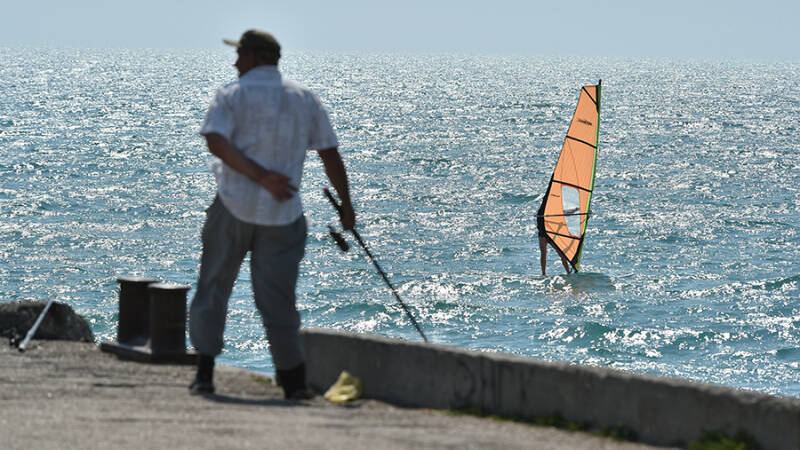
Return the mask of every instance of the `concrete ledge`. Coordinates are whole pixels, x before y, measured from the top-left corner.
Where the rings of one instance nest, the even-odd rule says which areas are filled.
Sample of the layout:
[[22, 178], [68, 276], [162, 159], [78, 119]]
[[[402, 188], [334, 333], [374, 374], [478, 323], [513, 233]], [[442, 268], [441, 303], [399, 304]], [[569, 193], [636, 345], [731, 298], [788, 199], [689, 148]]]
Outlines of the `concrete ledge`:
[[477, 407], [486, 412], [499, 415], [533, 418], [559, 413], [568, 420], [606, 427], [625, 426], [635, 431], [642, 442], [660, 445], [684, 445], [697, 439], [703, 431], [718, 431], [732, 435], [742, 430], [754, 437], [764, 449], [799, 449], [800, 445], [800, 399], [773, 396], [678, 379], [636, 374], [612, 369], [543, 361], [495, 353], [487, 353], [441, 345], [427, 344], [321, 329], [308, 328], [302, 331], [307, 361], [309, 384], [321, 391], [332, 385], [343, 369], [362, 379], [365, 396], [406, 406], [438, 408]]

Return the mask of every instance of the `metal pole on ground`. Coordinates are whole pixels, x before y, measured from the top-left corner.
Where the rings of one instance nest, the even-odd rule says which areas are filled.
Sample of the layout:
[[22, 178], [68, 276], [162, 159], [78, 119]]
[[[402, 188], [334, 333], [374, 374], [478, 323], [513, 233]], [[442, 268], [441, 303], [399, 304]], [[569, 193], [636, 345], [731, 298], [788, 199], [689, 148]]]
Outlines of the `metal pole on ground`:
[[45, 306], [35, 322], [26, 335], [24, 339], [21, 343], [18, 348], [19, 352], [24, 352], [26, 347], [28, 343], [32, 338], [35, 334], [38, 328], [42, 322], [46, 314], [55, 300], [54, 298], [51, 298]]

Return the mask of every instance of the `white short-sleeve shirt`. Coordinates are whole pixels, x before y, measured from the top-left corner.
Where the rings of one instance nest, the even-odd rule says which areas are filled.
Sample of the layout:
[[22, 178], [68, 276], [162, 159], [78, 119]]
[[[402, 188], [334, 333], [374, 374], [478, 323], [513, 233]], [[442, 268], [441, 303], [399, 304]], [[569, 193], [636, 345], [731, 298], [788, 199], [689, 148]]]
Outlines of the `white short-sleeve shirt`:
[[[251, 70], [234, 82], [219, 89], [211, 103], [200, 131], [201, 136], [218, 132], [247, 157], [269, 170], [278, 172], [290, 178], [293, 186], [300, 188], [305, 157], [308, 150], [321, 150], [338, 146], [338, 141], [327, 114], [318, 97], [306, 88], [283, 78], [276, 66], [260, 66]], [[231, 167], [215, 156], [211, 165], [217, 184], [218, 195], [225, 206], [238, 220], [259, 225], [285, 225], [294, 222], [303, 212], [299, 191], [290, 199], [278, 203], [269, 191]]]

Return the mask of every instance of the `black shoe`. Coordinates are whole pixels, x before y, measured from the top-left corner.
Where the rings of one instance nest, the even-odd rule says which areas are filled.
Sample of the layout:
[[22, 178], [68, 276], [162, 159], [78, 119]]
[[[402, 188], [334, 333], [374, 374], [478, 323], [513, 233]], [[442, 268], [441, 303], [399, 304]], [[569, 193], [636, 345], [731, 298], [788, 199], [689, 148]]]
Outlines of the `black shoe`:
[[196, 379], [189, 387], [190, 394], [195, 395], [210, 394], [214, 394], [215, 390], [214, 384], [211, 382], [207, 382]]
[[214, 357], [206, 355], [198, 354], [197, 357], [197, 373], [195, 379], [189, 387], [190, 393], [194, 395], [199, 394], [213, 394], [215, 390], [213, 380]]
[[306, 388], [302, 388], [294, 391], [290, 394], [285, 394], [285, 398], [288, 400], [309, 400], [315, 397], [315, 394]]
[[306, 385], [305, 364], [301, 364], [289, 370], [276, 370], [276, 376], [278, 384], [283, 388], [286, 399], [295, 400], [303, 400], [313, 398], [314, 395], [309, 390]]

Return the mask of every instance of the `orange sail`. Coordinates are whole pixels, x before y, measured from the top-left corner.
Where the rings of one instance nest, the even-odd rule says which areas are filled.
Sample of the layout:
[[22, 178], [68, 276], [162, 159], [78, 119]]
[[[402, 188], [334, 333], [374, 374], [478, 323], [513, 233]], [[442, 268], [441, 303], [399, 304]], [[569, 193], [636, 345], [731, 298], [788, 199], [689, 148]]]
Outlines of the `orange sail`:
[[597, 84], [582, 87], [577, 106], [539, 212], [543, 216], [546, 239], [567, 257], [575, 271], [579, 269], [587, 224], [591, 213], [590, 206], [594, 184], [599, 132], [599, 120], [601, 85]]

